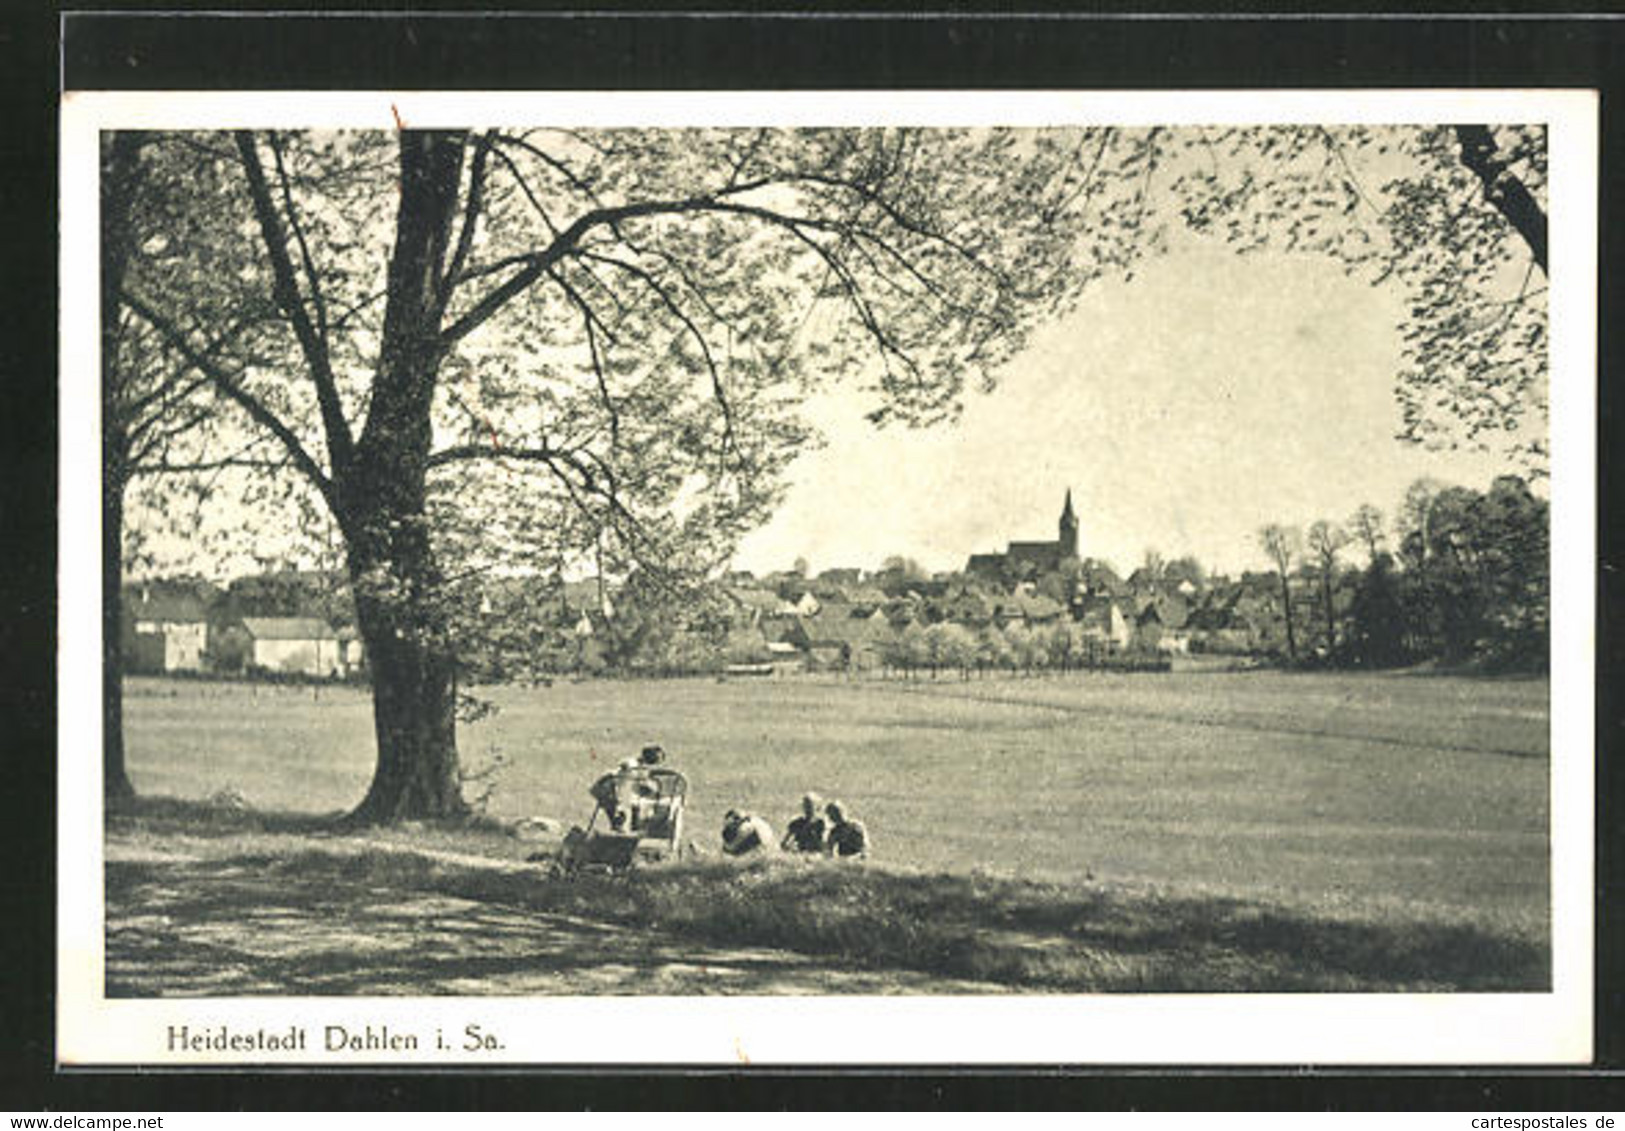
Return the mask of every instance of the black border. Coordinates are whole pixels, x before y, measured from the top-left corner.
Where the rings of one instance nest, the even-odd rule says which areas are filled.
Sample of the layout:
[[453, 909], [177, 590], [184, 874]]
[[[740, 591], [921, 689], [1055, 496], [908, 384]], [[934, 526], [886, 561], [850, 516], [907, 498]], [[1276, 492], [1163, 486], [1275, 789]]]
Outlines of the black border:
[[399, 16], [359, 13], [258, 18], [253, 15], [166, 17], [125, 14], [65, 19], [63, 72], [68, 87], [122, 89], [593, 89], [1085, 88], [1104, 89], [1423, 86], [1595, 86], [1608, 78], [1607, 54], [1618, 62], [1619, 42], [1608, 25], [1545, 17], [1487, 20], [1456, 16], [1420, 19], [1260, 17], [1241, 14], [1203, 19], [1148, 13], [1132, 18], [944, 12], [937, 14], [870, 13], [864, 16], [789, 12], [741, 17], [712, 12]]
[[[342, 14], [283, 17], [118, 13], [0, 15], [0, 91], [11, 122], [0, 132], [0, 212], [12, 251], [0, 255], [7, 295], [0, 312], [0, 381], [8, 558], [0, 583], [8, 600], [0, 632], [7, 724], [5, 858], [0, 870], [1, 1106], [66, 1110], [603, 1107], [1132, 1108], [1611, 1110], [1625, 1108], [1625, 1036], [1619, 876], [1625, 837], [1612, 755], [1618, 744], [1622, 643], [1610, 627], [1625, 605], [1619, 525], [1609, 505], [1621, 476], [1614, 403], [1620, 299], [1608, 267], [1620, 261], [1621, 118], [1612, 112], [1625, 92], [1625, 23], [1609, 18], [1476, 16], [1460, 1], [1427, 20], [1403, 17], [1148, 13], [1113, 17], [954, 11], [907, 13], [533, 13], [519, 16]], [[55, 320], [44, 316], [55, 293], [56, 103], [59, 82], [72, 89], [418, 89], [1163, 88], [1549, 86], [1603, 90], [1599, 425], [1598, 880], [1596, 1065], [1590, 1070], [1371, 1070], [1024, 1067], [1020, 1069], [629, 1070], [354, 1072], [57, 1072], [53, 1065], [54, 908]]]

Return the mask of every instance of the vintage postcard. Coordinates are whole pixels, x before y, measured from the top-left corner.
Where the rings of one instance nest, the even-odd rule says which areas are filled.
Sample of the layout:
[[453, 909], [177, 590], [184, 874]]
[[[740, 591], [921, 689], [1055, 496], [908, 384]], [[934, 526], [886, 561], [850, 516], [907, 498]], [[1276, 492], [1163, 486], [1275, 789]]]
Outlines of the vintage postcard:
[[62, 110], [60, 1062], [72, 1065], [1584, 1063], [1591, 1055], [1596, 98], [1583, 90], [1220, 93], [67, 93]]

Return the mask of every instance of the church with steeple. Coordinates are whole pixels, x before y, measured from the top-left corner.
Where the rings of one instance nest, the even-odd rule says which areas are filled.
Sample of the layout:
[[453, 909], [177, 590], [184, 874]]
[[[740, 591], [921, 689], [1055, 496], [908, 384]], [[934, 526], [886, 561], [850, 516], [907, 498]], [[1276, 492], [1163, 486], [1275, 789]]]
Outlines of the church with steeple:
[[1008, 543], [1005, 553], [971, 554], [965, 569], [967, 574], [995, 581], [1019, 580], [1055, 571], [1063, 561], [1078, 558], [1079, 527], [1068, 488], [1058, 526], [1058, 539], [1054, 541], [1018, 541]]

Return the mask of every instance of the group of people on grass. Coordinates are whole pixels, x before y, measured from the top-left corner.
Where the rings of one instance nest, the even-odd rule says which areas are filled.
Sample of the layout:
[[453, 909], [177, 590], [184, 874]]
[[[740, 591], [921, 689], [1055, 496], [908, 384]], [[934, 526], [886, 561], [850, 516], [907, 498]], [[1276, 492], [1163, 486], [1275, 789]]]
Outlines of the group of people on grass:
[[[871, 844], [866, 829], [861, 821], [848, 816], [841, 802], [831, 801], [820, 810], [820, 798], [810, 793], [802, 798], [802, 814], [791, 820], [784, 838], [777, 843], [780, 850], [847, 858], [866, 858]], [[740, 856], [770, 849], [774, 843], [773, 830], [765, 819], [756, 815], [731, 809], [725, 817], [722, 835], [724, 853]]]
[[[864, 823], [849, 816], [839, 800], [822, 804], [816, 795], [809, 793], [802, 798], [802, 813], [790, 821], [783, 841], [775, 841], [772, 827], [762, 816], [730, 808], [722, 826], [722, 852], [733, 857], [771, 850], [776, 845], [782, 851], [846, 858], [866, 858], [871, 845]], [[588, 791], [606, 815], [612, 832], [629, 833], [641, 828], [639, 816], [644, 806], [661, 795], [655, 780], [657, 768], [665, 766], [666, 754], [659, 744], [645, 746], [637, 758], [626, 758], [616, 769], [599, 777]]]

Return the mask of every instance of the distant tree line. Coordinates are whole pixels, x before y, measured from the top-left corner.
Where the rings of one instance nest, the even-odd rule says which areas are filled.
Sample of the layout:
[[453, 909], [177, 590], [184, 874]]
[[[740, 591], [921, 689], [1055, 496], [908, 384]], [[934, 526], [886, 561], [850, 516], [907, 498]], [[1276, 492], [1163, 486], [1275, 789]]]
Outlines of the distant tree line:
[[[1371, 668], [1392, 667], [1430, 660], [1497, 671], [1544, 671], [1549, 663], [1549, 505], [1518, 476], [1499, 476], [1485, 492], [1420, 479], [1407, 490], [1394, 521], [1392, 549], [1385, 538], [1381, 513], [1371, 505], [1361, 506], [1345, 524], [1319, 520], [1305, 530], [1273, 524], [1259, 530], [1259, 543], [1275, 568], [1289, 662]], [[1363, 549], [1367, 562], [1362, 569], [1346, 564], [1342, 556], [1351, 546]]]

